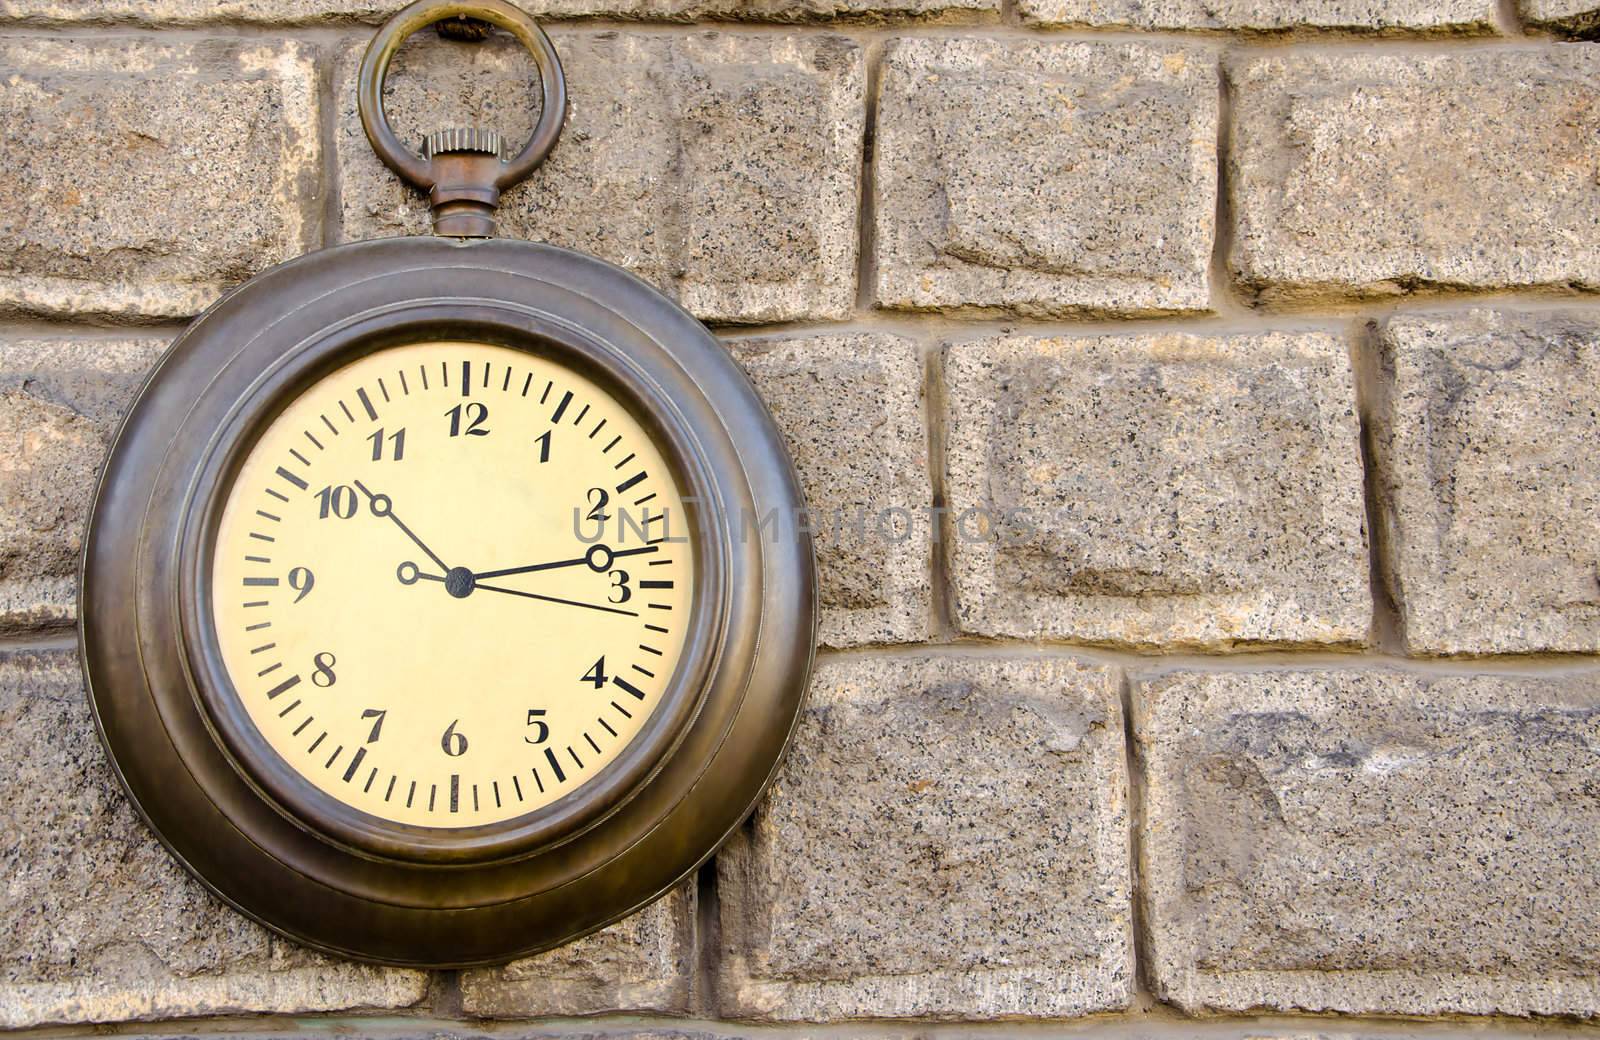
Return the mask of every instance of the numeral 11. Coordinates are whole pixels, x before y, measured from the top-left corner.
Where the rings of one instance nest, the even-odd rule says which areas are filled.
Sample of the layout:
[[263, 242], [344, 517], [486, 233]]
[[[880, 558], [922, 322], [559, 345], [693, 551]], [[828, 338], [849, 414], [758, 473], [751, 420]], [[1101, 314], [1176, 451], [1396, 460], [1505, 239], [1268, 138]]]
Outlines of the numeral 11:
[[[372, 443], [372, 461], [383, 461], [385, 453], [385, 432], [384, 428], [379, 428], [366, 439]], [[392, 459], [399, 462], [404, 456], [405, 429], [401, 428], [388, 437], [392, 450]]]

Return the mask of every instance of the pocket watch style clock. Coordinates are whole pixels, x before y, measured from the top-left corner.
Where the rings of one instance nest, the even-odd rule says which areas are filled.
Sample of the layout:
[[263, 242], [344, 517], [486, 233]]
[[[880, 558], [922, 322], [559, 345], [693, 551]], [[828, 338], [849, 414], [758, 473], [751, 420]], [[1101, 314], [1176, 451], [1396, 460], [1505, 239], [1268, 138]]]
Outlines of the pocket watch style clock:
[[[396, 172], [431, 191], [437, 237], [376, 240], [318, 251], [256, 276], [199, 318], [162, 359], [124, 421], [102, 475], [85, 550], [81, 594], [82, 657], [103, 742], [134, 803], [179, 860], [226, 901], [278, 931], [326, 951], [399, 965], [464, 966], [499, 962], [576, 938], [643, 906], [690, 874], [746, 816], [777, 767], [802, 701], [814, 640], [814, 571], [810, 543], [793, 523], [803, 503], [784, 445], [747, 379], [699, 322], [635, 277], [598, 259], [545, 245], [490, 240], [499, 191], [527, 175], [555, 142], [565, 111], [564, 80], [550, 41], [523, 13], [501, 0], [422, 0], [379, 30], [360, 72], [360, 109], [373, 145]], [[390, 58], [408, 33], [465, 14], [512, 31], [538, 59], [546, 103], [534, 138], [509, 162], [486, 131], [444, 131], [413, 155], [390, 132], [379, 98]]]

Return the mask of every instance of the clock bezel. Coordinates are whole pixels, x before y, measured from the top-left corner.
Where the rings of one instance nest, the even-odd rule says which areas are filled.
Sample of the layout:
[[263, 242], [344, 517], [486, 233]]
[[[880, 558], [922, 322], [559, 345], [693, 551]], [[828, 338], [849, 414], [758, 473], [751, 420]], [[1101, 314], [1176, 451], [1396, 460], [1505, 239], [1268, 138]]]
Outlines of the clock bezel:
[[[517, 242], [401, 238], [349, 244], [306, 255], [255, 277], [217, 303], [179, 338], [149, 376], [112, 442], [90, 515], [80, 587], [80, 649], [91, 705], [111, 765], [135, 807], [181, 864], [220, 897], [270, 928], [326, 952], [394, 965], [443, 968], [488, 965], [539, 952], [602, 927], [654, 900], [693, 873], [746, 817], [775, 773], [802, 706], [816, 639], [815, 563], [803, 527], [780, 539], [734, 536], [733, 523], [805, 506], [785, 445], [753, 388], [723, 346], [682, 309], [619, 267], [556, 247]], [[198, 480], [216, 455], [218, 432], [259, 379], [280, 357], [354, 323], [419, 306], [455, 322], [466, 307], [524, 336], [530, 312], [578, 329], [623, 353], [691, 432], [711, 498], [702, 508], [698, 559], [721, 569], [720, 616], [708, 673], [673, 743], [632, 790], [560, 834], [518, 836], [508, 845], [425, 851], [349, 841], [295, 804], [288, 813], [237, 761], [205, 708], [207, 673], [192, 666], [190, 625], [210, 611], [196, 599], [194, 539], [200, 536]], [[590, 783], [572, 794], [573, 805], [595, 794]]]
[[435, 828], [382, 819], [340, 801], [312, 783], [272, 748], [248, 713], [222, 659], [211, 606], [216, 534], [239, 468], [284, 409], [343, 366], [389, 348], [429, 342], [461, 341], [501, 346], [542, 357], [587, 378], [618, 400], [661, 451], [683, 498], [708, 502], [713, 492], [697, 442], [674, 408], [625, 355], [582, 329], [504, 302], [445, 303], [408, 302], [366, 314], [302, 343], [275, 363], [235, 405], [213, 438], [211, 449], [183, 510], [185, 525], [179, 535], [182, 581], [189, 594], [180, 598], [181, 637], [203, 710], [243, 774], [288, 815], [358, 851], [423, 863], [484, 861], [529, 855], [597, 822], [645, 781], [656, 763], [669, 752], [695, 710], [726, 615], [721, 588], [727, 568], [726, 548], [695, 515], [687, 528], [694, 540], [694, 594], [685, 641], [672, 677], [646, 723], [617, 757], [567, 795], [527, 814], [473, 827]]

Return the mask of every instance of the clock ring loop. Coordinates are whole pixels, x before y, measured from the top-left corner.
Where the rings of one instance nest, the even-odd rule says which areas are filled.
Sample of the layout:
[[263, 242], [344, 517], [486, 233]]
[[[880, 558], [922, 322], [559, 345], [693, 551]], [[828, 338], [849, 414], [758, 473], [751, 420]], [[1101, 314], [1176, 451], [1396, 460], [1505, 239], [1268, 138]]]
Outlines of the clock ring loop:
[[407, 38], [416, 31], [442, 21], [461, 18], [488, 22], [509, 32], [529, 51], [539, 71], [543, 97], [542, 112], [532, 135], [516, 155], [500, 162], [492, 183], [497, 193], [525, 179], [545, 158], [559, 138], [567, 110], [567, 88], [559, 56], [547, 35], [526, 13], [506, 0], [418, 0], [398, 12], [380, 28], [366, 50], [359, 70], [357, 96], [359, 114], [368, 140], [382, 161], [403, 179], [427, 192], [440, 188], [441, 166], [432, 154], [421, 155], [403, 145], [391, 127], [382, 103], [383, 86], [393, 57]]

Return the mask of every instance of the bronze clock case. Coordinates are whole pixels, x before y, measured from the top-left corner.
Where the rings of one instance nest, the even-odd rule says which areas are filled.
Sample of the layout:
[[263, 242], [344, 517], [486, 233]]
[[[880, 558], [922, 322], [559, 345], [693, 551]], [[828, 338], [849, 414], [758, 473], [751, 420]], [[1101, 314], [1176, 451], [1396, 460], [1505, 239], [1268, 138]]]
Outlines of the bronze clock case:
[[[802, 702], [814, 644], [815, 586], [811, 543], [795, 524], [804, 503], [783, 442], [747, 379], [705, 327], [640, 280], [600, 260], [550, 246], [515, 242], [406, 238], [351, 244], [308, 255], [266, 272], [224, 298], [178, 340], [150, 376], [116, 437], [96, 495], [85, 550], [80, 599], [81, 651], [96, 719], [113, 764], [135, 805], [179, 860], [222, 898], [270, 927], [325, 951], [391, 964], [435, 967], [492, 964], [574, 939], [643, 906], [691, 874], [747, 815], [777, 768]], [[390, 346], [444, 340], [489, 343], [543, 356], [583, 374], [622, 400], [660, 446], [691, 508], [696, 594], [682, 659], [644, 731], [597, 779], [540, 810], [496, 824], [450, 830], [407, 825], [371, 817], [320, 792], [277, 758], [251, 724], [221, 662], [207, 604], [216, 523], [234, 471], [271, 419], [317, 380], [352, 360]], [[781, 536], [756, 522], [776, 514]]]

